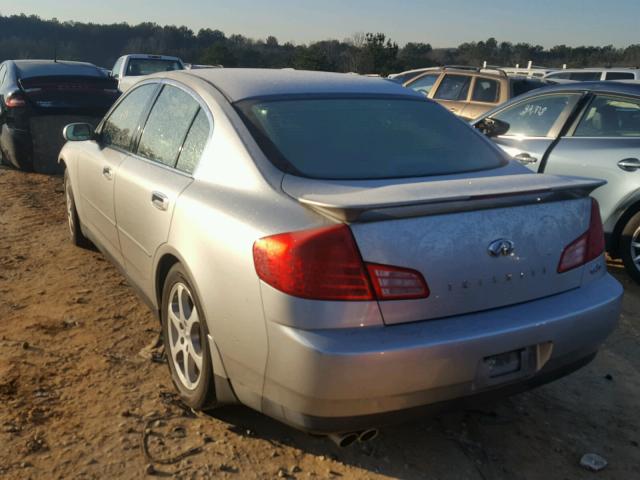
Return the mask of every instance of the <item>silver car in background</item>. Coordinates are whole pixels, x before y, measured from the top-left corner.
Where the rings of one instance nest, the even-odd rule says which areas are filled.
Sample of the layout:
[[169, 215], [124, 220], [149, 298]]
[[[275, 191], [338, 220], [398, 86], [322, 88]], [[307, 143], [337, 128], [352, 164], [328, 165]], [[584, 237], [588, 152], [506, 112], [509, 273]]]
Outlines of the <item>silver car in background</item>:
[[575, 82], [537, 90], [508, 102], [487, 113], [472, 123], [485, 132], [488, 124], [500, 126], [501, 131], [487, 132], [494, 142], [514, 158], [535, 172], [559, 175], [582, 175], [602, 179], [608, 182], [593, 192], [591, 196], [598, 201], [604, 226], [607, 252], [614, 258], [621, 258], [629, 275], [640, 284], [640, 85], [611, 82]]
[[435, 103], [392, 82], [350, 75], [278, 70], [210, 69], [159, 74], [145, 79], [123, 96], [93, 133], [87, 124], [68, 125], [60, 161], [66, 166], [65, 185], [70, 232], [75, 244], [95, 243], [122, 270], [160, 319], [172, 380], [186, 403], [197, 410], [236, 401], [303, 430], [319, 433], [342, 433], [342, 445], [354, 440], [363, 430], [370, 439], [372, 428], [451, 400], [487, 393], [503, 394], [531, 387], [569, 373], [590, 361], [618, 321], [623, 289], [606, 271], [602, 227], [596, 203], [587, 196], [602, 181], [535, 174], [508, 158], [485, 137]]

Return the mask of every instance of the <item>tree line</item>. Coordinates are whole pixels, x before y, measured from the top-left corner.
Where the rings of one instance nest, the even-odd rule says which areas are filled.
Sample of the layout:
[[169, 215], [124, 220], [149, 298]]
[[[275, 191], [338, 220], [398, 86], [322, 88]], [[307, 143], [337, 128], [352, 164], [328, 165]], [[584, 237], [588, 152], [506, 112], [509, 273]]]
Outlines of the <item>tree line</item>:
[[550, 48], [524, 43], [498, 42], [494, 37], [484, 41], [464, 43], [455, 48], [434, 48], [426, 42], [410, 42], [401, 47], [382, 33], [357, 33], [344, 40], [323, 40], [304, 45], [295, 45], [289, 42], [281, 43], [273, 36], [257, 40], [238, 34], [227, 35], [220, 30], [204, 28], [196, 32], [184, 26], [161, 26], [150, 22], [133, 25], [125, 23], [101, 24], [41, 19], [34, 15], [18, 15], [4, 16], [0, 15], [0, 60], [27, 58], [52, 58], [87, 61], [109, 69], [119, 56], [126, 53], [141, 53], [175, 55], [190, 63], [201, 64], [219, 64], [229, 67], [292, 68], [329, 71], [386, 74], [416, 68], [447, 64], [474, 65], [478, 66], [485, 62], [492, 65], [513, 66], [517, 64], [524, 66], [529, 62], [550, 67], [573, 67], [640, 66], [640, 43], [619, 49], [612, 46], [586, 46], [574, 47], [560, 45]]

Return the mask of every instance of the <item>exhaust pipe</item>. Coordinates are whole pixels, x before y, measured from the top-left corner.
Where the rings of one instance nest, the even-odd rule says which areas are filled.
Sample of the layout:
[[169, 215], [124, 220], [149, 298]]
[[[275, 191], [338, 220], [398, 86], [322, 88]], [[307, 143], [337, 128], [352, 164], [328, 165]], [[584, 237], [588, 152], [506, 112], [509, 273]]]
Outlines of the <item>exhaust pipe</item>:
[[360, 433], [358, 440], [361, 442], [368, 442], [377, 438], [378, 434], [379, 433], [377, 429], [369, 429]]
[[346, 432], [348, 433], [329, 434], [328, 437], [330, 439], [337, 445], [342, 448], [346, 448], [354, 443], [359, 440], [360, 432]]

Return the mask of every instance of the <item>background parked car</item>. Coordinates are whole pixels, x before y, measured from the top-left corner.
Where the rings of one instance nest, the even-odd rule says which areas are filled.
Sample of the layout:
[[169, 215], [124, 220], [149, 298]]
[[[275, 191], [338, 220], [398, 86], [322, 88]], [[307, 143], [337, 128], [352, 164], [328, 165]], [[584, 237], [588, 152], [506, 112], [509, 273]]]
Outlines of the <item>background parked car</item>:
[[204, 69], [150, 76], [132, 88], [113, 108], [95, 132], [87, 125], [69, 125], [65, 131], [69, 141], [59, 156], [66, 166], [65, 185], [70, 235], [76, 245], [91, 240], [112, 258], [162, 320], [163, 337], [174, 384], [187, 404], [200, 409], [235, 400], [304, 430], [322, 433], [343, 432], [341, 443], [376, 436], [369, 428], [419, 412], [418, 407], [480, 393], [529, 388], [573, 371], [591, 360], [618, 320], [622, 288], [605, 270], [603, 230], [595, 202], [587, 196], [601, 181], [536, 175], [514, 162], [488, 140], [435, 103], [389, 81], [352, 75], [282, 70]]
[[582, 69], [566, 69], [548, 73], [543, 78], [555, 81], [559, 83], [563, 81], [601, 81], [624, 80], [640, 80], [640, 69], [626, 68], [586, 68]]
[[473, 119], [509, 99], [529, 91], [546, 85], [544, 81], [538, 79], [519, 77], [508, 77], [502, 70], [459, 67], [442, 67], [444, 68], [429, 69], [405, 82], [404, 86], [424, 95], [438, 102], [457, 115], [467, 119]]
[[640, 85], [610, 82], [564, 84], [538, 90], [507, 103], [488, 113], [474, 123], [482, 129], [489, 118], [505, 123], [493, 140], [511, 155], [534, 171], [548, 173], [591, 177], [605, 179], [608, 183], [593, 192], [600, 205], [607, 241], [607, 249], [612, 256], [622, 258], [628, 273], [640, 283]]
[[180, 58], [171, 56], [140, 54], [128, 54], [118, 58], [113, 67], [111, 73], [113, 77], [118, 83], [118, 88], [122, 93], [128, 89], [139, 80], [141, 76], [148, 75], [160, 72], [179, 70], [185, 69], [185, 65]]
[[0, 152], [4, 161], [20, 169], [49, 173], [58, 173], [57, 156], [64, 142], [61, 129], [70, 122], [82, 121], [97, 125], [102, 117], [119, 96], [115, 81], [94, 65], [87, 63], [46, 60], [9, 60], [0, 64]]

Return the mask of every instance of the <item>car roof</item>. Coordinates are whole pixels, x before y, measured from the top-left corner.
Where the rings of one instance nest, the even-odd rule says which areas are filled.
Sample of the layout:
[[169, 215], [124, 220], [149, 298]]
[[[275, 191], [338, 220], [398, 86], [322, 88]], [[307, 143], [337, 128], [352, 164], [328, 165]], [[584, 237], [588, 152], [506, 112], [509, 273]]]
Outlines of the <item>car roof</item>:
[[212, 85], [222, 93], [230, 102], [234, 102], [246, 99], [285, 95], [360, 94], [369, 95], [395, 95], [408, 97], [425, 98], [420, 95], [398, 84], [382, 78], [374, 78], [351, 74], [283, 69], [216, 68], [166, 72], [152, 76], [184, 80], [188, 77], [199, 77]]
[[589, 82], [581, 82], [563, 83], [540, 88], [536, 89], [514, 98], [500, 105], [477, 118], [474, 123], [483, 118], [486, 118], [512, 104], [520, 102], [528, 98], [538, 96], [542, 94], [553, 93], [589, 92], [600, 93], [630, 95], [640, 97], [640, 83], [625, 83], [614, 81], [593, 81]]
[[104, 77], [105, 73], [101, 71], [98, 67], [90, 63], [85, 62], [65, 61], [43, 60], [13, 60], [18, 78], [25, 78], [47, 76], [58, 76], [67, 75]]
[[591, 67], [587, 68], [578, 68], [558, 69], [550, 73], [558, 73], [567, 72], [571, 73], [588, 72], [610, 72], [608, 71], [617, 72], [634, 72], [640, 70], [639, 68], [625, 67]]

